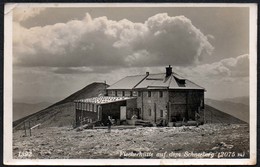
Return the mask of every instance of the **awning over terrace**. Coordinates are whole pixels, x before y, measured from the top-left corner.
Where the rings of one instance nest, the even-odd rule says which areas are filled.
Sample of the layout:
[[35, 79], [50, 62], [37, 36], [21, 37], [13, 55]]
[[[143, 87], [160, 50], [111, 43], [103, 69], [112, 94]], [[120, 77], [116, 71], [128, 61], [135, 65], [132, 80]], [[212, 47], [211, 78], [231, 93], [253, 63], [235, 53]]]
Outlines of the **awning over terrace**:
[[77, 103], [79, 102], [82, 103], [86, 103], [101, 104], [105, 104], [117, 102], [122, 101], [133, 99], [137, 98], [135, 97], [119, 97], [105, 96], [101, 96], [99, 97], [95, 97], [83, 99], [73, 101]]

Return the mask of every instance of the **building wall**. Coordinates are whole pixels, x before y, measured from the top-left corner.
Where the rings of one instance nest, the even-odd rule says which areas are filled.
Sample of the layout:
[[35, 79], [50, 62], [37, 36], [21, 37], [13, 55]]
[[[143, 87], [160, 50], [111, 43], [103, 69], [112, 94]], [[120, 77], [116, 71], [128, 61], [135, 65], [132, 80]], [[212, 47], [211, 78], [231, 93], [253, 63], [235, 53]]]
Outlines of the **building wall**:
[[98, 119], [98, 115], [99, 105], [88, 103], [77, 102], [76, 104], [75, 102], [76, 119], [75, 117], [76, 125], [77, 126], [84, 124], [91, 122], [99, 120]]
[[103, 104], [102, 107], [102, 114], [101, 121], [105, 123], [106, 125], [107, 121], [109, 115], [110, 116], [113, 118], [111, 119], [120, 120], [120, 107], [122, 106], [126, 106], [126, 101], [121, 101], [119, 102], [111, 103], [107, 104]]
[[[137, 101], [137, 107], [141, 109], [141, 115], [144, 120], [154, 121], [158, 122], [162, 120], [167, 120], [167, 111], [168, 95], [168, 91], [166, 90], [151, 90], [151, 97], [148, 97], [148, 92], [146, 89], [145, 91], [141, 91], [141, 96], [138, 96]], [[161, 97], [159, 96], [159, 92], [161, 91], [163, 92], [163, 96]], [[163, 115], [161, 116], [161, 111]]]
[[107, 104], [103, 104], [99, 105], [95, 104], [80, 102], [75, 103], [75, 109], [76, 113], [75, 116], [76, 122], [76, 126], [80, 126], [82, 124], [95, 121], [100, 120], [106, 125], [108, 117], [109, 116], [111, 116], [116, 121], [120, 120], [120, 107], [122, 106], [126, 106], [127, 112], [127, 118], [130, 119], [133, 115], [134, 114], [138, 116], [139, 119], [139, 111], [137, 108], [137, 104], [136, 99], [128, 99], [130, 100], [121, 101]]
[[204, 108], [204, 91], [200, 91], [192, 90], [188, 92], [188, 96], [187, 100], [188, 106], [188, 115], [190, 119], [195, 120], [195, 112], [200, 112], [201, 109]]
[[141, 117], [140, 113], [140, 109], [137, 108], [137, 99], [133, 98], [135, 99], [130, 99], [126, 101], [126, 110], [127, 114], [126, 112], [127, 119], [131, 119], [133, 115], [136, 115], [139, 120]]
[[170, 107], [169, 105], [170, 117], [170, 121], [179, 121], [183, 120], [184, 117], [186, 121], [191, 120], [195, 120], [195, 114], [196, 112], [200, 112], [203, 109], [204, 105], [204, 91], [202, 90], [174, 90], [169, 92], [169, 99]]
[[136, 108], [137, 106], [137, 102], [135, 98], [131, 99], [130, 99], [126, 101], [126, 107], [129, 108]]
[[[131, 116], [134, 114], [138, 116], [138, 118], [158, 123], [162, 120], [171, 121], [182, 121], [184, 117], [186, 121], [191, 120], [195, 120], [195, 113], [203, 111], [204, 105], [204, 90], [142, 90], [135, 90], [133, 95], [137, 96], [137, 99], [133, 99], [113, 104], [102, 105], [102, 119], [104, 122], [108, 115], [110, 115], [115, 119], [120, 119], [120, 106], [127, 106], [127, 119], [131, 119]], [[85, 111], [93, 111], [91, 113], [78, 111], [75, 116], [77, 117], [81, 116], [86, 117], [90, 115], [93, 120], [97, 118], [97, 113], [92, 108], [88, 108], [88, 106], [79, 106]], [[116, 94], [112, 92], [117, 91], [117, 96], [123, 96], [122, 90], [109, 90], [107, 95], [112, 96]], [[125, 96], [130, 96], [130, 90], [125, 90]], [[160, 92], [162, 92], [164, 96], [160, 97]], [[151, 95], [149, 98], [148, 93], [149, 91]], [[200, 114], [203, 115], [204, 113]]]
[[112, 96], [123, 97], [121, 96], [132, 97], [130, 96], [136, 97], [137, 95], [137, 91], [135, 91], [131, 89], [120, 89], [116, 90], [117, 89], [113, 90], [107, 90], [107, 92], [108, 96]]
[[85, 124], [90, 122], [97, 121], [98, 117], [97, 112], [86, 111], [84, 110], [76, 109], [76, 126], [79, 126], [81, 124]]

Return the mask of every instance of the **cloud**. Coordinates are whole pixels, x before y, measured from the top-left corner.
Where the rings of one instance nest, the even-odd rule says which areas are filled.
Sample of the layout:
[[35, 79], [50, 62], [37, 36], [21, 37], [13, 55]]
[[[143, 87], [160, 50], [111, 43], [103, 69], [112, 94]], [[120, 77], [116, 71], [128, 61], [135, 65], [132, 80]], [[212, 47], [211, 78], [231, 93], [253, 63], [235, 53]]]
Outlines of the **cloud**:
[[[59, 23], [42, 27], [33, 27], [28, 29], [22, 26], [17, 22], [13, 23], [14, 39], [13, 43], [14, 57], [14, 65], [23, 66], [70, 67], [91, 67], [95, 66], [134, 67], [163, 66], [166, 64], [170, 64], [178, 66], [185, 66], [195, 64], [204, 56], [210, 55], [213, 50], [213, 46], [208, 41], [207, 37], [200, 30], [195, 27], [189, 19], [183, 16], [170, 17], [165, 13], [160, 13], [149, 18], [143, 23], [135, 23], [125, 19], [118, 21], [109, 20], [107, 17], [92, 18], [88, 13], [83, 20], [72, 20], [66, 23]], [[37, 11], [29, 12], [25, 18], [32, 17]]]
[[248, 96], [249, 94], [249, 54], [245, 54], [232, 58], [228, 58], [209, 64], [204, 64], [195, 66], [183, 67], [173, 67], [173, 71], [186, 78], [205, 88], [206, 90], [205, 97], [215, 99], [220, 99], [233, 97]]
[[113, 70], [117, 69], [119, 69], [112, 66], [102, 66], [88, 67], [82, 66], [84, 67], [44, 67], [50, 69], [51, 72], [58, 74], [88, 74], [92, 73], [99, 74], [107, 74], [112, 72]]
[[13, 14], [13, 19], [15, 22], [19, 22], [27, 20], [27, 19], [35, 17], [35, 16], [40, 14], [40, 13], [46, 9], [47, 8], [34, 8], [24, 7], [22, 8], [15, 8]]
[[224, 66], [230, 69], [230, 72], [231, 76], [238, 77], [244, 77], [249, 76], [249, 55], [247, 54], [243, 54], [245, 55], [241, 55], [236, 58], [231, 58], [222, 60], [221, 62], [223, 65]]
[[184, 74], [190, 76], [198, 76], [214, 78], [221, 78], [228, 77], [223, 81], [230, 81], [230, 79], [226, 79], [229, 78], [248, 77], [249, 75], [249, 56], [248, 54], [244, 54], [234, 58], [229, 58], [218, 61], [220, 62], [215, 62], [211, 64], [206, 64], [184, 68], [177, 68], [178, 71], [180, 71]]

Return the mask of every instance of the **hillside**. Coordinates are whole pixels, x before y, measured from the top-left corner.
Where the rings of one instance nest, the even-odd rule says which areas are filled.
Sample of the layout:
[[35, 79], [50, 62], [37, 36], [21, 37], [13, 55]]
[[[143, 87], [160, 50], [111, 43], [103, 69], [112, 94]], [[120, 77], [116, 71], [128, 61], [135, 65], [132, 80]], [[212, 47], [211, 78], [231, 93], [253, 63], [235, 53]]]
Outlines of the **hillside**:
[[244, 97], [240, 97], [228, 98], [222, 100], [225, 101], [236, 103], [239, 103], [249, 106], [249, 97], [247, 96], [242, 96]]
[[73, 102], [74, 100], [87, 98], [92, 97], [98, 96], [104, 94], [105, 88], [109, 86], [104, 83], [99, 83], [95, 82], [91, 84], [76, 92], [64, 99], [56, 103], [49, 107], [48, 108], [62, 104], [64, 104], [68, 102]]
[[228, 101], [222, 101], [209, 99], [205, 99], [205, 104], [206, 104], [217, 109], [235, 117], [239, 119], [248, 123], [249, 123], [249, 106], [241, 103], [236, 103]]
[[14, 102], [13, 105], [13, 120], [15, 121], [24, 117], [30, 115], [47, 107], [51, 105], [52, 104], [47, 102], [32, 104], [26, 103], [22, 103]]
[[13, 122], [13, 127], [16, 129], [20, 129], [24, 126], [23, 122], [26, 122], [26, 126], [28, 126], [30, 120], [31, 126], [41, 123], [42, 127], [49, 126], [66, 126], [73, 124], [74, 118], [74, 105], [73, 101], [78, 99], [87, 98], [98, 96], [105, 93], [105, 89], [107, 85], [104, 83], [93, 83], [89, 85], [88, 85], [82, 89], [76, 92], [64, 99], [56, 103], [45, 109], [35, 113], [27, 116], [21, 119], [17, 120]]
[[209, 124], [213, 123], [214, 125], [214, 123], [227, 124], [245, 124], [247, 123], [233, 116], [219, 110], [208, 105], [205, 105], [205, 115], [204, 120], [205, 118], [205, 123], [211, 123]]

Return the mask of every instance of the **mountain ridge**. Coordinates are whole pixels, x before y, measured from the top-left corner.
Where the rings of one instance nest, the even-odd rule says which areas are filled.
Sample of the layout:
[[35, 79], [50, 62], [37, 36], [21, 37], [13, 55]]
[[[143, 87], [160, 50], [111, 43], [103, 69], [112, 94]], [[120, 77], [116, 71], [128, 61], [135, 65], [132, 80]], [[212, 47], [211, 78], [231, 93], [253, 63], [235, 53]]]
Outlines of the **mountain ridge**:
[[239, 103], [244, 104], [249, 106], [249, 102], [250, 102], [249, 96], [242, 96], [240, 97], [226, 98], [221, 101], [227, 101], [235, 103]]
[[[68, 108], [70, 108], [74, 107], [74, 105], [73, 101], [78, 99], [94, 97], [99, 95], [101, 94], [105, 94], [105, 89], [108, 85], [104, 83], [96, 82], [94, 82], [90, 84], [79, 90], [67, 97], [60, 101], [49, 106], [44, 109], [34, 113], [26, 116], [13, 122], [13, 126], [14, 128], [18, 126], [19, 124], [21, 127], [21, 123], [25, 121], [30, 121], [35, 123], [40, 123], [45, 122], [40, 120], [41, 119], [43, 119], [44, 115], [52, 119], [50, 115], [54, 115], [59, 113], [63, 113], [62, 114], [61, 116], [65, 114], [66, 116], [70, 115], [70, 117], [71, 119], [74, 115], [70, 113], [67, 112], [69, 112]], [[70, 121], [66, 124], [70, 124], [72, 120], [68, 120]], [[63, 110], [64, 110], [64, 112], [60, 112]], [[57, 117], [57, 116], [58, 115], [54, 116]]]
[[206, 98], [205, 100], [205, 104], [206, 104], [219, 110], [230, 115], [248, 123], [249, 123], [249, 105], [246, 105], [242, 103], [227, 101], [223, 101], [211, 99]]

